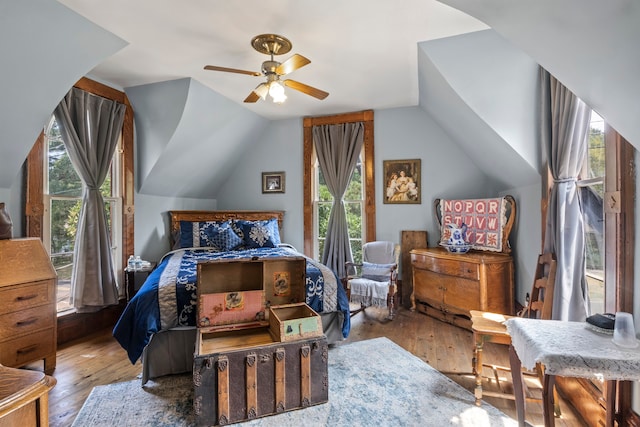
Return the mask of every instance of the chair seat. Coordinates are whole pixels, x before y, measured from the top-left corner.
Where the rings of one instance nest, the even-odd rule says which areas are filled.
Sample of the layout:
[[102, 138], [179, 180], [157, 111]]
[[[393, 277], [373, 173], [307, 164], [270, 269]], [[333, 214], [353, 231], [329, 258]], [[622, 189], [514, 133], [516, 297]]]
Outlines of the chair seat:
[[505, 325], [504, 322], [514, 316], [499, 314], [495, 313], [471, 310], [472, 331], [476, 334], [486, 335], [490, 335], [498, 337], [504, 337], [509, 338], [508, 343], [510, 343], [510, 338]]

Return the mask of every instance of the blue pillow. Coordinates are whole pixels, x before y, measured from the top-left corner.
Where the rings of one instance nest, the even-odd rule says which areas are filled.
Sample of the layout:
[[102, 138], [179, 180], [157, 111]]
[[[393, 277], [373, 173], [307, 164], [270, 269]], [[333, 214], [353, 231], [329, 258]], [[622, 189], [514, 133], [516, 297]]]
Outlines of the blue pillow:
[[211, 247], [215, 245], [211, 242], [210, 235], [219, 227], [229, 226], [230, 222], [228, 221], [221, 222], [217, 221], [194, 222], [188, 221], [180, 221], [180, 233], [179, 246], [180, 248], [201, 247]]
[[237, 228], [241, 229], [244, 246], [249, 249], [253, 248], [270, 247], [277, 247], [281, 242], [277, 219], [275, 218], [268, 220], [255, 220], [257, 221], [241, 220], [235, 221]]
[[233, 230], [229, 223], [215, 228], [211, 227], [207, 232], [209, 239], [213, 246], [222, 251], [229, 251], [233, 250], [242, 244], [242, 240]]

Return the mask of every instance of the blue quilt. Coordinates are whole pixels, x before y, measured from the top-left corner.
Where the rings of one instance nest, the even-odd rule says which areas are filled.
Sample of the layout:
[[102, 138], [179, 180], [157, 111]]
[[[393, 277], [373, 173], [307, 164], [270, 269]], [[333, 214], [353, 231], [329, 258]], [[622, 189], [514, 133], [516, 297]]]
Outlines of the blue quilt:
[[[197, 262], [224, 259], [240, 259], [258, 257], [304, 256], [292, 249], [279, 247], [277, 248], [260, 248], [236, 251], [217, 252], [207, 248], [180, 249], [169, 253], [162, 259], [158, 266], [149, 276], [141, 288], [129, 302], [113, 330], [113, 335], [126, 351], [131, 362], [136, 363], [154, 333], [180, 326], [195, 326], [197, 296], [196, 292]], [[350, 319], [349, 306], [345, 291], [334, 273], [325, 266], [305, 256], [307, 262], [306, 271], [306, 303], [317, 312], [343, 311], [344, 315], [342, 334], [346, 339], [350, 330]]]

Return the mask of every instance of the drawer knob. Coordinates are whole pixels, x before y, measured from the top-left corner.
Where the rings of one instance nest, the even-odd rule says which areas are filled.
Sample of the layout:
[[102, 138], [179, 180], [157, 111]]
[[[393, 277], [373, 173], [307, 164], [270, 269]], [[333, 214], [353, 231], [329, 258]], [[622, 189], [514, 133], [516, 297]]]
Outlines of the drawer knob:
[[37, 297], [37, 294], [33, 294], [29, 295], [18, 296], [15, 301], [25, 301], [33, 299]]

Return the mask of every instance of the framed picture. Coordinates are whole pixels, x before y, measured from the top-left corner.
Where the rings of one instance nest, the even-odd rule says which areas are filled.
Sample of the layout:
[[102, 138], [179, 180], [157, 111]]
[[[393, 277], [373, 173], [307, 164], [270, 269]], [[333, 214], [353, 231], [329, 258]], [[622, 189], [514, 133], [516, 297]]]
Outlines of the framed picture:
[[387, 160], [383, 161], [383, 169], [384, 175], [383, 190], [384, 188], [383, 200], [385, 204], [421, 204], [421, 159], [411, 159], [409, 160]]
[[285, 193], [285, 172], [262, 172], [262, 193]]

